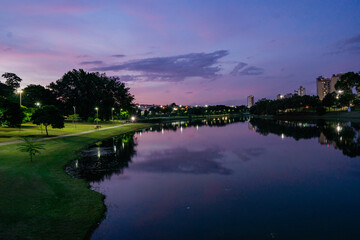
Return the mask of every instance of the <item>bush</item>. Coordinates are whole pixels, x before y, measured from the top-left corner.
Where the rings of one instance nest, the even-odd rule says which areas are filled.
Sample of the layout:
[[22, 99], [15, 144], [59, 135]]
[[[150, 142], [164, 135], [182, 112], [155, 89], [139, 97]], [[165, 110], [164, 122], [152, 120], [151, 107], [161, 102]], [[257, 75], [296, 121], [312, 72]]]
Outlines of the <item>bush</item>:
[[87, 122], [92, 123], [94, 122], [94, 118], [92, 117], [88, 117]]
[[317, 114], [320, 115], [324, 115], [326, 113], [326, 109], [321, 105], [317, 105], [316, 110]]

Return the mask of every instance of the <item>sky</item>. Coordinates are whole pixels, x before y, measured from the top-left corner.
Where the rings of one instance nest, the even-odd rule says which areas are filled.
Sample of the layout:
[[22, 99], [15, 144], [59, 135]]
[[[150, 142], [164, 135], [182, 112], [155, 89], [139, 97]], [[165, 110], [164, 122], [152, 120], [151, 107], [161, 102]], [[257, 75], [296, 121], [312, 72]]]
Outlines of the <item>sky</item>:
[[299, 1], [281, 1], [201, 0], [103, 1], [0, 0], [0, 73], [13, 72], [23, 79], [22, 88], [29, 84], [40, 84], [45, 86], [61, 78], [65, 73], [74, 69], [83, 69], [90, 72], [104, 72], [109, 76], [118, 76], [127, 86], [135, 97], [135, 102], [143, 104], [168, 104], [172, 103], [196, 105], [215, 104], [237, 105], [246, 104], [247, 95], [255, 95], [255, 101], [264, 98], [275, 99], [277, 94], [293, 93], [300, 85], [304, 86], [308, 95], [316, 95], [315, 78], [321, 75], [329, 78], [333, 74], [352, 71], [360, 72], [360, 1], [319, 0]]

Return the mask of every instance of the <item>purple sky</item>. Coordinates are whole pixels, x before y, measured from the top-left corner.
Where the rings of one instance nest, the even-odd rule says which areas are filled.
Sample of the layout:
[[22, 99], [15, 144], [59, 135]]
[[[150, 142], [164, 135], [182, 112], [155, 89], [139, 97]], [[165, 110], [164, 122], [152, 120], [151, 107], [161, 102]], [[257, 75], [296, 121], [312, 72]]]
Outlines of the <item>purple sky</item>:
[[316, 94], [315, 78], [320, 75], [329, 76], [334, 73], [353, 71], [360, 72], [360, 1], [254, 1], [220, 1], [203, 1], [197, 0], [183, 1], [78, 1], [18, 0], [14, 1], [0, 0], [0, 73], [13, 72], [23, 79], [22, 88], [31, 83], [46, 85], [58, 79], [67, 71], [80, 68], [90, 71], [106, 72], [110, 76], [118, 76], [128, 85], [139, 103], [169, 104], [173, 102], [180, 104], [245, 104], [247, 95], [253, 94], [256, 100], [264, 97], [275, 98], [276, 94], [292, 92], [301, 85], [305, 87], [308, 94]]

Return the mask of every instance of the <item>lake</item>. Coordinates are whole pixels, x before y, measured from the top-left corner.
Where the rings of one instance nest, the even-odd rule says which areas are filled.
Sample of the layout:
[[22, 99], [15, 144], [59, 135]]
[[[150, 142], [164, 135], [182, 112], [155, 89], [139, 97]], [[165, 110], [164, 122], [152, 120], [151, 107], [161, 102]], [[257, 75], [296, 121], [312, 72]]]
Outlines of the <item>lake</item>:
[[164, 124], [139, 132], [123, 135], [99, 143], [82, 152], [82, 158], [72, 162], [68, 170], [71, 174], [89, 181], [93, 190], [104, 193], [107, 209], [106, 216], [92, 235], [92, 239], [149, 239], [153, 240], [168, 239], [360, 239], [360, 140], [358, 124], [319, 121], [315, 122], [295, 122], [254, 119], [235, 119], [225, 117], [191, 122], [176, 122]]

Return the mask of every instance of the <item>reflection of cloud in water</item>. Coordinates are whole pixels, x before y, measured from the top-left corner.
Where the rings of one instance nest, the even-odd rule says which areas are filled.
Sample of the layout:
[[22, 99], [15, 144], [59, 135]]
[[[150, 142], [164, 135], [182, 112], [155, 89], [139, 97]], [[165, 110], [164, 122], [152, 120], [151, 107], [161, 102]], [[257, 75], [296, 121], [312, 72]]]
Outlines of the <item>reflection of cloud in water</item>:
[[258, 148], [249, 148], [241, 149], [234, 151], [233, 151], [236, 156], [240, 159], [244, 161], [248, 161], [252, 159], [250, 158], [257, 157], [264, 154], [266, 151], [266, 149], [264, 148], [260, 148], [260, 147]]
[[170, 149], [161, 151], [153, 151], [146, 157], [147, 161], [135, 163], [131, 166], [131, 170], [151, 172], [172, 173], [200, 174], [209, 174], [213, 173], [217, 174], [228, 175], [232, 173], [232, 170], [223, 167], [219, 162], [215, 161], [222, 158], [224, 156], [217, 150], [209, 149], [197, 151], [194, 151], [183, 148], [178, 148], [174, 149]]

